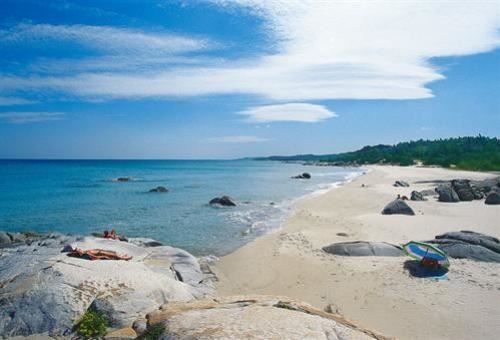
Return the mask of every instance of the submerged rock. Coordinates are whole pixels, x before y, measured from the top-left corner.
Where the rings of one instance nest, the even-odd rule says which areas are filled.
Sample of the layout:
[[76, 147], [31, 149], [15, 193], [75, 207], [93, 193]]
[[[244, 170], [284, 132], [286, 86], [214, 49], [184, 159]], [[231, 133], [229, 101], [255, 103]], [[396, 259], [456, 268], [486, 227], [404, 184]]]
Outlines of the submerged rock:
[[407, 182], [403, 181], [394, 181], [396, 182], [392, 185], [395, 187], [409, 187], [409, 184]]
[[115, 180], [118, 182], [127, 182], [131, 181], [131, 178], [129, 177], [119, 177]]
[[149, 190], [150, 193], [165, 193], [169, 191], [166, 187], [162, 186], [159, 186], [155, 188]]
[[338, 314], [328, 313], [317, 309], [305, 303], [283, 297], [253, 296], [237, 296], [198, 300], [185, 303], [170, 303], [163, 306], [159, 311], [148, 314], [148, 325], [162, 324], [165, 326], [161, 338], [172, 339], [276, 339], [284, 338], [289, 339], [388, 339], [388, 338], [369, 330], [360, 327]]
[[296, 176], [291, 177], [294, 179], [311, 179], [311, 174], [309, 173], [303, 173]]
[[496, 205], [500, 204], [500, 193], [497, 191], [491, 191], [487, 196], [485, 200], [485, 204], [492, 205]]
[[209, 204], [212, 205], [231, 206], [236, 206], [236, 204], [232, 198], [228, 196], [224, 196], [220, 197], [217, 197], [210, 200]]
[[[204, 279], [204, 275], [195, 257], [182, 250], [166, 246], [142, 247], [131, 243], [91, 237], [72, 237], [56, 234], [33, 243], [3, 248], [0, 258], [0, 336], [9, 337], [18, 335], [25, 336], [44, 333], [54, 336], [69, 337], [75, 322], [93, 303], [93, 308], [106, 312], [115, 327], [130, 327], [133, 322], [158, 306], [169, 301], [184, 301], [210, 294], [213, 288], [211, 282]], [[115, 251], [119, 254], [127, 254], [133, 257], [131, 261], [92, 261], [71, 257], [61, 251], [66, 243], [72, 243], [84, 250], [97, 248]], [[187, 278], [181, 281], [178, 277]]]
[[436, 192], [437, 192], [439, 196], [438, 200], [441, 202], [458, 202], [460, 201], [459, 197], [452, 187], [449, 185], [441, 184], [436, 188]]
[[414, 211], [411, 208], [408, 204], [401, 199], [396, 199], [385, 206], [383, 210], [382, 209], [382, 214], [387, 215], [397, 214], [410, 215], [415, 215]]
[[388, 243], [382, 242], [374, 242], [357, 241], [353, 242], [349, 242], [335, 243], [328, 246], [321, 248], [326, 252], [330, 254], [345, 256], [403, 256], [404, 252], [397, 246]]

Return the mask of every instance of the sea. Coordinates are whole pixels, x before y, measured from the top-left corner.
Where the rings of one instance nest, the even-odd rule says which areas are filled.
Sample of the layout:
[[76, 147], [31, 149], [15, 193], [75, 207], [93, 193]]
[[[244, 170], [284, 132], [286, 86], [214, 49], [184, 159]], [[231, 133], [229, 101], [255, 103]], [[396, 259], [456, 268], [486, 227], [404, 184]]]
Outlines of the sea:
[[[362, 173], [363, 169], [322, 166], [311, 166], [299, 164], [245, 159], [241, 160], [0, 160], [0, 230], [7, 231], [57, 232], [83, 235], [114, 229], [121, 235], [152, 238], [172, 246], [184, 249], [198, 256], [214, 255], [219, 256], [226, 254], [261, 235], [279, 229], [294, 203], [301, 199], [322, 193], [351, 180]], [[207, 204], [211, 199], [223, 195], [229, 195], [237, 202], [237, 207], [214, 207]], [[307, 171], [312, 175], [312, 179], [292, 179], [291, 177]], [[150, 193], [149, 190], [158, 186], [165, 186], [169, 193]], [[125, 182], [116, 181], [120, 177], [129, 177], [131, 181]]]

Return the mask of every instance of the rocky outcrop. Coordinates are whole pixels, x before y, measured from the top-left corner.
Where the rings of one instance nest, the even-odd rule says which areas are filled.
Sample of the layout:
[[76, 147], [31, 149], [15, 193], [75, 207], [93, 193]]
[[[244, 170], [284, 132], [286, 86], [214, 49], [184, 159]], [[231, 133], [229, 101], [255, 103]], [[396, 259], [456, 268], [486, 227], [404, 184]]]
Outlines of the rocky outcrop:
[[[69, 336], [76, 320], [91, 306], [108, 316], [112, 327], [120, 328], [132, 326], [133, 322], [168, 301], [185, 301], [204, 296], [212, 292], [212, 284], [205, 277], [196, 258], [183, 250], [166, 246], [142, 247], [133, 243], [90, 237], [77, 237], [54, 234], [34, 242], [1, 249], [0, 264], [0, 336], [30, 335], [43, 333], [55, 336]], [[97, 248], [115, 251], [120, 254], [127, 254], [133, 257], [131, 261], [92, 261], [68, 256], [60, 250], [69, 242], [84, 250]]]
[[294, 179], [311, 179], [311, 174], [309, 173], [303, 173], [296, 176], [291, 177]]
[[492, 205], [499, 205], [500, 203], [500, 192], [496, 191], [491, 191], [487, 196], [485, 200], [485, 204]]
[[434, 240], [427, 241], [427, 242], [436, 244], [452, 258], [465, 258], [478, 261], [491, 262], [500, 262], [500, 241], [496, 238], [483, 234], [470, 231], [462, 231], [458, 232], [451, 232], [436, 236]]
[[120, 177], [116, 178], [116, 181], [119, 182], [127, 182], [131, 181], [131, 178], [129, 177]]
[[474, 200], [475, 196], [469, 180], [452, 180], [451, 182], [451, 186], [458, 196], [460, 201], [470, 201]]
[[267, 296], [235, 296], [213, 299], [206, 299], [182, 303], [168, 303], [159, 310], [148, 315], [148, 325], [164, 324], [162, 337], [168, 339], [282, 339], [389, 339], [373, 331], [365, 329], [346, 319], [340, 315], [319, 310], [305, 303], [283, 297]]
[[411, 194], [410, 200], [415, 201], [425, 201], [427, 200], [421, 192], [416, 191], [412, 191]]
[[409, 184], [407, 182], [403, 181], [394, 181], [396, 182], [392, 185], [395, 187], [409, 187]]
[[450, 186], [452, 185], [440, 184], [436, 189], [437, 194], [438, 192], [439, 198], [438, 196], [438, 201], [443, 202], [458, 202], [460, 201], [459, 197], [452, 187]]
[[397, 214], [410, 215], [415, 215], [414, 211], [411, 208], [406, 202], [401, 199], [396, 199], [385, 206], [383, 210], [382, 209], [382, 214], [387, 215]]
[[497, 177], [491, 178], [490, 178], [478, 181], [471, 181], [471, 185], [473, 188], [477, 188], [477, 190], [485, 195], [489, 193], [491, 191], [500, 189], [500, 176]]
[[373, 242], [358, 241], [354, 242], [349, 242], [335, 243], [328, 246], [323, 247], [322, 249], [329, 254], [345, 256], [403, 256], [404, 253], [400, 247], [388, 243], [380, 242]]
[[162, 186], [159, 186], [155, 188], [149, 190], [150, 193], [167, 193], [169, 191], [166, 187]]
[[224, 196], [220, 197], [217, 197], [210, 200], [209, 204], [211, 205], [230, 206], [236, 206], [236, 204], [232, 198], [228, 196]]

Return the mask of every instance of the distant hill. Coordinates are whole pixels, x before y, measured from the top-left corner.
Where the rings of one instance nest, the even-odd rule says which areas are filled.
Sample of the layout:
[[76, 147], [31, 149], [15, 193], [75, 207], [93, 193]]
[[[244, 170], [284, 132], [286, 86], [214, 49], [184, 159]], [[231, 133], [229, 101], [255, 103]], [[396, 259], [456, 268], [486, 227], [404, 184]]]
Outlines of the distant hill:
[[255, 158], [259, 160], [298, 161], [328, 162], [339, 164], [379, 164], [409, 165], [420, 163], [424, 165], [436, 165], [444, 167], [452, 167], [469, 170], [500, 171], [500, 139], [480, 136], [474, 137], [463, 137], [433, 140], [421, 140], [399, 143], [395, 145], [382, 145], [366, 146], [356, 151], [336, 154], [318, 155], [273, 156], [269, 157]]

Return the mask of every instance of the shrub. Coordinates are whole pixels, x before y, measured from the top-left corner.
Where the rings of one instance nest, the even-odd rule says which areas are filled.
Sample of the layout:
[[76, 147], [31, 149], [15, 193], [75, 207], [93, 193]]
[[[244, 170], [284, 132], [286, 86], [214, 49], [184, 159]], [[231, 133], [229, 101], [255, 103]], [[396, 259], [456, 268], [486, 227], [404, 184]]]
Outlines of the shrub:
[[138, 339], [147, 340], [155, 340], [159, 339], [163, 332], [164, 332], [165, 328], [164, 324], [160, 323], [159, 323], [152, 325], [148, 326], [146, 330]]
[[77, 325], [77, 333], [85, 338], [91, 338], [105, 335], [108, 322], [107, 322], [106, 318], [102, 313], [95, 311], [91, 310], [87, 310], [80, 320]]

